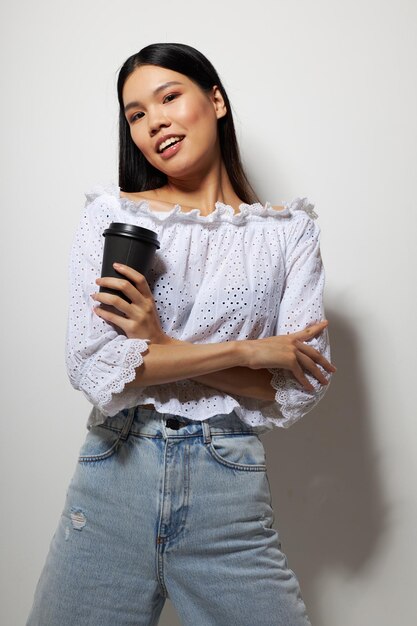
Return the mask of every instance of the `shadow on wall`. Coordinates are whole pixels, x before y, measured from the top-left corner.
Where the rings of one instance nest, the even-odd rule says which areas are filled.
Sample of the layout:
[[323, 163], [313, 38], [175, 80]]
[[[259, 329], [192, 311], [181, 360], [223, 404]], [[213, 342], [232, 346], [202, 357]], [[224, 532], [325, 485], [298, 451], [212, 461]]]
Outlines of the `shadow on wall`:
[[324, 604], [322, 599], [319, 603], [315, 590], [315, 583], [323, 571], [344, 569], [353, 573], [364, 567], [375, 551], [383, 535], [387, 518], [369, 426], [370, 408], [366, 385], [366, 375], [360, 368], [360, 347], [354, 330], [339, 314], [325, 309], [331, 324], [329, 329], [332, 349], [332, 359], [338, 370], [325, 397], [313, 411], [287, 430], [277, 430], [267, 433], [262, 439], [265, 446], [275, 519], [274, 526], [279, 532], [283, 551], [287, 554], [290, 568], [296, 572], [312, 623], [321, 623], [326, 618], [319, 615], [319, 606]]

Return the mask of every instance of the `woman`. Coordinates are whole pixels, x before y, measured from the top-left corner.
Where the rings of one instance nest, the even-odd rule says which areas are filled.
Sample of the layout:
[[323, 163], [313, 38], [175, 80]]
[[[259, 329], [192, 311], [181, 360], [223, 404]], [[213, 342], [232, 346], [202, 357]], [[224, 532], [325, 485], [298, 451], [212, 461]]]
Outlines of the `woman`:
[[[87, 433], [67, 495], [65, 506], [38, 584], [28, 626], [157, 624], [166, 597], [170, 597], [184, 625], [309, 625], [297, 579], [288, 566], [275, 528], [264, 449], [259, 435], [277, 426], [288, 427], [313, 407], [323, 395], [332, 372], [322, 300], [324, 277], [319, 248], [319, 234], [311, 204], [299, 198], [282, 206], [261, 205], [247, 180], [240, 160], [229, 99], [212, 64], [194, 48], [179, 44], [154, 44], [127, 59], [119, 73], [120, 135], [119, 184], [88, 193], [86, 206], [72, 245], [70, 281], [71, 294], [66, 353], [69, 380], [93, 403]], [[127, 222], [155, 230], [161, 245], [147, 278], [127, 266], [116, 266], [122, 278], [100, 277], [104, 229], [112, 222]], [[121, 290], [131, 301], [98, 290], [98, 285]]]

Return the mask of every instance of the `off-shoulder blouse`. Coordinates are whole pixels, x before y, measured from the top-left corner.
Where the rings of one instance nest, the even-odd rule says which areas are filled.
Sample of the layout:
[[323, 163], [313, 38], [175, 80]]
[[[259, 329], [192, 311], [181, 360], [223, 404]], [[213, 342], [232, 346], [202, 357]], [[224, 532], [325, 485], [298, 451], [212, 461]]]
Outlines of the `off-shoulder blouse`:
[[[86, 427], [99, 424], [124, 409], [143, 404], [154, 403], [156, 411], [201, 420], [235, 411], [241, 420], [261, 432], [277, 427], [288, 427], [313, 408], [328, 389], [307, 373], [315, 391], [307, 391], [284, 369], [268, 369], [273, 374], [271, 385], [276, 391], [275, 400], [262, 401], [237, 394], [225, 393], [190, 379], [144, 387], [125, 388], [126, 383], [140, 376], [140, 368], [148, 348], [149, 338], [128, 338], [124, 333], [95, 314], [90, 294], [98, 290], [95, 280], [100, 276], [104, 241], [103, 232], [111, 222], [126, 222], [156, 231], [160, 245], [146, 278], [154, 296], [162, 328], [169, 336], [194, 343], [210, 343], [259, 338], [295, 332], [325, 318], [323, 304], [324, 273], [319, 244], [320, 232], [313, 206], [306, 197], [283, 203], [283, 210], [275, 210], [270, 203], [241, 204], [237, 213], [229, 206], [218, 201], [210, 214], [202, 215], [198, 209], [184, 212], [179, 204], [167, 211], [154, 211], [146, 200], [134, 201], [121, 196], [119, 187], [112, 183], [98, 186], [86, 193], [85, 206], [73, 239], [69, 261], [69, 306], [66, 342], [66, 365], [69, 378], [74, 388], [82, 391], [93, 406]], [[328, 335], [326, 330], [309, 343], [330, 359]]]

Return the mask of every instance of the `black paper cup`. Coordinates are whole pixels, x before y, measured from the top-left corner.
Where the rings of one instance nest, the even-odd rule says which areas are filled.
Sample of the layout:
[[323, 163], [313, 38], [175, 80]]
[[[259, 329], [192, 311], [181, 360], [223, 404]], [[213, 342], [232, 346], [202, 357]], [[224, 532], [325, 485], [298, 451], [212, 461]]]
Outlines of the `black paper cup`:
[[[101, 277], [111, 277], [129, 279], [115, 270], [113, 263], [120, 263], [129, 266], [145, 276], [152, 263], [156, 250], [160, 248], [160, 244], [157, 238], [157, 233], [151, 230], [130, 224], [113, 222], [103, 233], [105, 240], [102, 264]], [[101, 286], [98, 291], [117, 295], [130, 303], [130, 299], [121, 291]]]

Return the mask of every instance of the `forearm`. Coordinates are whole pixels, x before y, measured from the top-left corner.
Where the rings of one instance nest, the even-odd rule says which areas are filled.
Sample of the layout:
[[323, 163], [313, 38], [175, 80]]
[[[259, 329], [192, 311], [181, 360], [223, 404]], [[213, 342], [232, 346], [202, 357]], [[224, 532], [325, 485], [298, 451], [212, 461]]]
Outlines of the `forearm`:
[[[223, 392], [244, 397], [253, 398], [263, 400], [274, 400], [276, 391], [271, 385], [272, 375], [267, 369], [262, 369], [256, 370], [240, 365], [219, 371], [215, 371], [201, 375], [195, 375], [195, 371], [189, 378]], [[176, 339], [170, 337], [167, 340], [170, 345], [195, 345], [190, 342]]]
[[244, 347], [245, 341], [235, 341], [207, 344], [195, 344], [175, 340], [160, 344], [150, 344], [148, 350], [143, 358], [143, 363], [136, 370], [136, 376], [134, 380], [126, 384], [125, 388], [131, 388], [144, 387], [193, 378], [235, 367], [244, 360], [245, 351]]
[[272, 374], [266, 369], [262, 369], [254, 370], [247, 367], [238, 366], [219, 371], [213, 372], [199, 376], [192, 376], [191, 379], [229, 394], [250, 398], [274, 401], [276, 392], [271, 385]]

